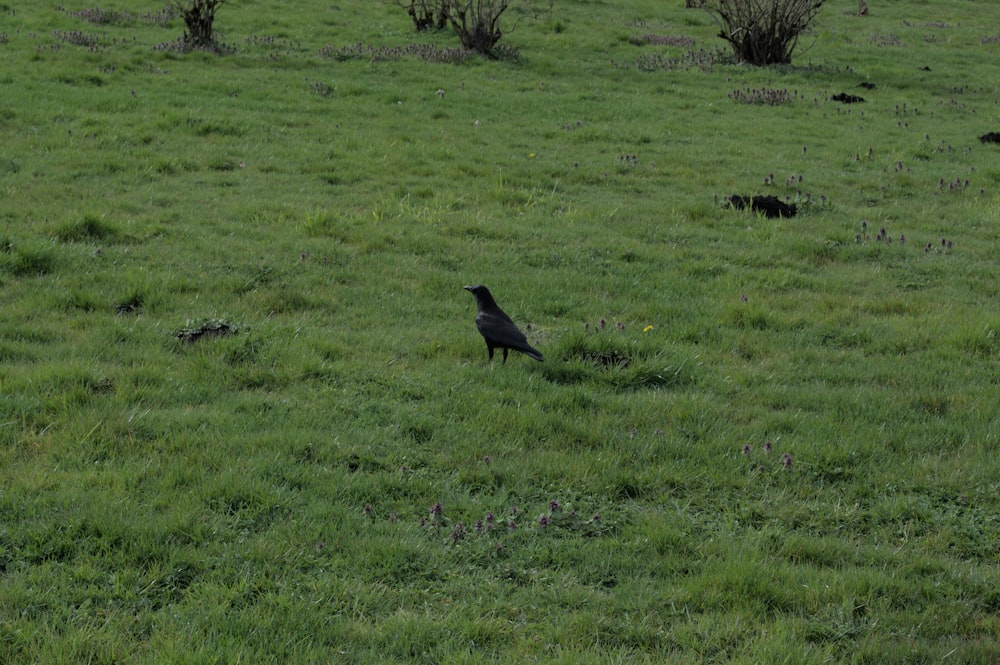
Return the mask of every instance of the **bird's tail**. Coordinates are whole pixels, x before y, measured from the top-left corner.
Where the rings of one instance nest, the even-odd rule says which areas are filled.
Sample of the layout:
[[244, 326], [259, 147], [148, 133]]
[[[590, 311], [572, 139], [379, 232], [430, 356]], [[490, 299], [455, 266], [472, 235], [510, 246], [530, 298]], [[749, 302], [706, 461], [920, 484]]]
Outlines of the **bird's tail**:
[[523, 348], [524, 353], [538, 361], [544, 361], [544, 356], [537, 350], [530, 346], [526, 346], [525, 350]]

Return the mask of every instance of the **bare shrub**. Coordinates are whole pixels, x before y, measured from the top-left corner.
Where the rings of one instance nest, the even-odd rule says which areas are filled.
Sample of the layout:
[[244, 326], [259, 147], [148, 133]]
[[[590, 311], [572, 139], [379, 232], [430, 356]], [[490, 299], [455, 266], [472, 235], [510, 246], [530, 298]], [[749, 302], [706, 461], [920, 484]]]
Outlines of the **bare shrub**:
[[488, 55], [492, 53], [504, 34], [500, 28], [500, 18], [510, 5], [512, 0], [448, 0], [448, 18], [461, 43], [464, 48]]
[[436, 29], [440, 30], [446, 28], [448, 24], [448, 13], [450, 0], [397, 0], [399, 5], [405, 9], [411, 18], [417, 31], [423, 31], [431, 29]]
[[214, 23], [216, 12], [228, 0], [171, 0], [171, 4], [178, 12], [185, 22], [187, 31], [182, 40], [192, 48], [214, 50], [217, 45]]
[[720, 36], [730, 44], [737, 61], [758, 66], [790, 63], [792, 54], [798, 42], [800, 35], [804, 33], [821, 8], [824, 0], [706, 0], [705, 7], [720, 25]]

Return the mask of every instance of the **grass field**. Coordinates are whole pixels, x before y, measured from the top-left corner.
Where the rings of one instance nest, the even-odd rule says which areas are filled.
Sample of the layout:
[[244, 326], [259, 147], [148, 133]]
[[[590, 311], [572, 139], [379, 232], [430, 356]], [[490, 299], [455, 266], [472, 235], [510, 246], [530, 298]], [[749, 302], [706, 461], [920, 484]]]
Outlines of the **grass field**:
[[[394, 3], [234, 0], [217, 15], [227, 55], [176, 52], [183, 26], [154, 3], [143, 8], [6, 1], [0, 11], [0, 663], [617, 663], [1000, 663], [1000, 366], [1000, 147], [977, 138], [1000, 127], [1000, 13], [989, 3], [966, 1], [872, 2], [870, 17], [855, 17], [853, 0], [829, 0], [790, 66], [758, 70], [731, 63], [712, 17], [677, 0], [584, 0], [511, 10], [501, 59], [463, 55], [453, 33], [419, 34]], [[487, 360], [465, 284], [485, 283], [547, 359]], [[771, 219], [726, 207], [730, 195], [775, 195], [797, 204], [797, 217]], [[854, 105], [831, 101], [841, 93], [865, 98]]]

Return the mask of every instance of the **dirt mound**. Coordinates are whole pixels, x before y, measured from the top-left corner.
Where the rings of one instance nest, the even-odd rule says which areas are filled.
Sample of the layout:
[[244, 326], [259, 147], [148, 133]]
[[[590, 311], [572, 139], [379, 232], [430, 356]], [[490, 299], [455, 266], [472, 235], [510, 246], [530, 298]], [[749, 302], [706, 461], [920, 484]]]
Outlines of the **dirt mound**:
[[862, 97], [856, 95], [852, 95], [845, 93], [841, 93], [834, 95], [830, 98], [832, 101], [839, 102], [847, 104], [862, 103], [865, 101]]
[[733, 195], [726, 198], [732, 207], [738, 210], [742, 210], [748, 207], [753, 211], [764, 215], [769, 218], [784, 217], [793, 217], [798, 213], [795, 204], [788, 204], [783, 202], [775, 196], [749, 196]]

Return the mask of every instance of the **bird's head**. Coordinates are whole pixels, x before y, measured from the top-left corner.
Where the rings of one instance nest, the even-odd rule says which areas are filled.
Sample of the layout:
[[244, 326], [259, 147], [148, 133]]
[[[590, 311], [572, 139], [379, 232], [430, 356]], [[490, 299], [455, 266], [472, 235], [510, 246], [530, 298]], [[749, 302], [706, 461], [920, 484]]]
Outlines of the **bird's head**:
[[483, 304], [495, 303], [491, 294], [485, 285], [471, 285], [463, 287], [463, 288], [471, 293], [476, 299], [478, 303]]

